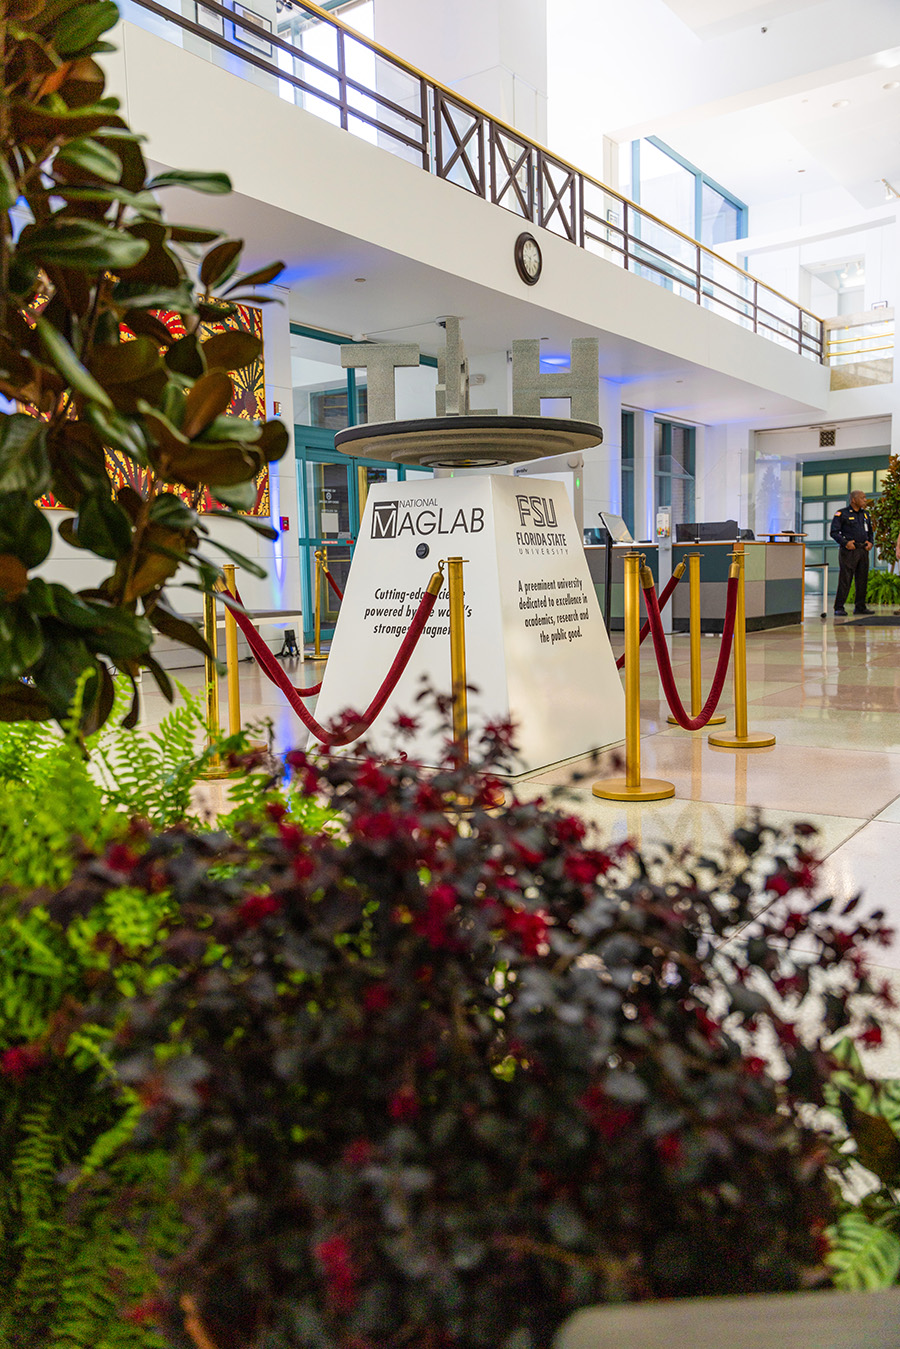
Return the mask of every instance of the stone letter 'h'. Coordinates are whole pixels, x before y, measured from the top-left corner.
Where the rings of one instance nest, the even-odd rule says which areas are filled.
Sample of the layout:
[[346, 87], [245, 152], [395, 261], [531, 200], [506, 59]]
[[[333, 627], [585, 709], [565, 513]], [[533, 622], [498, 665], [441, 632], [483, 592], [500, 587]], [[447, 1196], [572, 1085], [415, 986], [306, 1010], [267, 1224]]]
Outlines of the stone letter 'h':
[[367, 421], [371, 423], [380, 422], [391, 422], [396, 420], [395, 381], [394, 370], [399, 366], [419, 366], [419, 346], [413, 343], [373, 343], [373, 344], [341, 345], [341, 364], [343, 368], [365, 368], [367, 372]]
[[513, 340], [513, 414], [523, 416], [541, 416], [541, 398], [569, 398], [571, 419], [599, 424], [599, 340], [591, 338], [576, 338], [571, 341], [569, 370], [548, 373], [540, 371], [540, 342], [536, 339]]

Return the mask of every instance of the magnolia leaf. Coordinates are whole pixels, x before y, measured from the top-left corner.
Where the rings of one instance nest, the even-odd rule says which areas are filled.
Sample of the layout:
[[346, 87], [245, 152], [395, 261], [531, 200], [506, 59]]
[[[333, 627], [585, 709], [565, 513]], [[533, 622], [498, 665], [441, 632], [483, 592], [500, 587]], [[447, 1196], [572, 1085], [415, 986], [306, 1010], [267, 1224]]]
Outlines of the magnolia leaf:
[[63, 217], [57, 215], [41, 226], [28, 226], [23, 230], [18, 243], [18, 251], [43, 266], [53, 262], [61, 267], [90, 272], [106, 269], [119, 273], [137, 265], [149, 248], [146, 240], [96, 221]]
[[856, 1143], [856, 1156], [859, 1162], [888, 1186], [900, 1185], [900, 1140], [888, 1120], [879, 1115], [872, 1114], [858, 1106], [846, 1091], [840, 1091], [840, 1103], [846, 1125]]
[[[276, 540], [281, 532], [257, 517], [247, 516], [242, 518], [241, 523], [268, 540]], [[205, 516], [217, 516], [228, 519], [234, 519], [232, 511], [225, 511], [213, 509], [205, 512]]]
[[93, 495], [86, 498], [79, 511], [76, 527], [77, 536], [82, 545], [99, 556], [114, 561], [128, 553], [132, 545], [132, 524], [126, 512], [115, 502], [103, 495]]
[[115, 706], [116, 690], [112, 677], [106, 665], [101, 660], [96, 666], [98, 676], [96, 694], [89, 707], [85, 708], [82, 718], [81, 730], [86, 735], [92, 735], [107, 721]]
[[48, 488], [50, 469], [46, 446], [47, 428], [46, 423], [23, 414], [0, 416], [0, 492], [23, 491], [34, 497], [39, 496]]
[[184, 421], [182, 425], [182, 433], [189, 441], [201, 434], [214, 419], [226, 411], [234, 396], [232, 381], [224, 371], [215, 370], [207, 373], [197, 381], [187, 395]]
[[219, 484], [216, 489], [216, 497], [224, 505], [231, 507], [233, 511], [246, 511], [252, 508], [255, 502], [257, 494], [257, 489], [255, 477], [241, 482], [227, 486]]
[[249, 274], [242, 276], [232, 283], [223, 293], [227, 295], [242, 286], [252, 286], [268, 284], [277, 279], [284, 269], [286, 264], [282, 261], [278, 261]]
[[28, 583], [28, 574], [27, 570], [18, 557], [8, 553], [0, 553], [0, 601], [9, 603], [15, 601], [24, 593]]
[[66, 339], [42, 314], [36, 321], [36, 327], [45, 353], [64, 379], [88, 399], [111, 411], [113, 406], [108, 394], [90, 374], [80, 362]]
[[40, 625], [35, 617], [21, 605], [3, 604], [0, 608], [0, 681], [5, 682], [22, 677], [41, 657], [44, 651], [44, 640]]
[[191, 314], [194, 309], [193, 293], [189, 282], [185, 281], [174, 287], [164, 287], [144, 281], [119, 281], [113, 289], [113, 298], [116, 303], [134, 309], [170, 310], [179, 314]]
[[150, 338], [156, 343], [157, 347], [171, 347], [177, 340], [163, 322], [151, 313], [141, 309], [130, 309], [124, 314], [123, 321], [126, 327], [136, 336], [145, 336]]
[[218, 244], [205, 255], [199, 270], [199, 281], [209, 291], [229, 278], [235, 269], [245, 242], [240, 239], [231, 239]]
[[112, 411], [107, 412], [93, 404], [85, 408], [85, 418], [96, 430], [106, 445], [125, 454], [128, 458], [142, 466], [148, 464], [147, 446], [139, 423]]
[[204, 373], [206, 368], [201, 351], [201, 346], [195, 334], [188, 334], [173, 343], [165, 355], [165, 363], [170, 370], [192, 379], [199, 379]]
[[0, 684], [0, 721], [4, 722], [41, 721], [46, 720], [52, 713], [50, 706], [32, 686], [24, 684], [19, 679], [12, 682]]
[[227, 372], [238, 371], [252, 364], [259, 356], [262, 345], [260, 339], [252, 334], [235, 330], [231, 330], [224, 333], [214, 335], [202, 343], [202, 351], [208, 369], [220, 369]]
[[93, 602], [90, 606], [94, 613], [94, 624], [85, 634], [85, 639], [91, 649], [108, 655], [116, 661], [139, 660], [152, 645], [153, 637], [152, 630], [145, 617], [115, 605]]
[[222, 237], [223, 231], [209, 228], [185, 225], [177, 225], [167, 224], [169, 237], [172, 242], [191, 244], [201, 244], [210, 243]]
[[834, 1284], [845, 1291], [865, 1291], [892, 1287], [900, 1271], [900, 1239], [888, 1230], [872, 1223], [859, 1211], [852, 1211], [842, 1215], [834, 1225], [825, 1231], [832, 1247], [825, 1258], [826, 1264], [832, 1269]]
[[182, 187], [209, 194], [226, 194], [232, 191], [231, 181], [225, 173], [209, 173], [200, 171], [178, 170], [172, 169], [159, 174], [147, 184], [149, 190], [154, 191], [167, 186]]
[[258, 443], [258, 447], [269, 463], [274, 462], [281, 459], [289, 447], [290, 441], [289, 433], [283, 423], [277, 420], [272, 420], [267, 422], [262, 426]]
[[169, 454], [168, 465], [173, 479], [190, 487], [209, 486], [212, 490], [255, 478], [265, 464], [262, 458], [252, 450], [246, 450], [242, 445], [230, 443], [212, 444], [196, 441], [179, 454]]
[[91, 364], [91, 372], [109, 393], [117, 410], [124, 413], [137, 412], [139, 399], [157, 402], [168, 381], [168, 376], [154, 339], [142, 336], [114, 346], [96, 346]]
[[212, 653], [199, 629], [178, 614], [160, 599], [147, 611], [147, 617], [152, 625], [163, 635], [192, 648], [207, 657], [212, 658]]
[[247, 571], [248, 573], [261, 579], [265, 579], [267, 575], [266, 570], [256, 562], [245, 555], [218, 540], [215, 540], [215, 547], [222, 552], [242, 569]]
[[97, 0], [91, 4], [79, 4], [57, 19], [52, 30], [53, 43], [60, 55], [65, 57], [74, 55], [92, 46], [102, 33], [114, 27], [119, 17], [118, 9], [113, 0]]
[[86, 172], [105, 181], [116, 183], [121, 173], [122, 167], [120, 158], [110, 149], [89, 138], [81, 138], [69, 142], [57, 152], [54, 167], [61, 163]]
[[2, 492], [0, 496], [0, 551], [15, 554], [29, 570], [36, 567], [46, 559], [52, 545], [52, 528], [45, 514], [36, 506], [27, 492]]
[[150, 507], [149, 516], [151, 521], [182, 533], [195, 528], [198, 522], [198, 514], [173, 492], [163, 492], [157, 496]]
[[153, 676], [161, 693], [169, 703], [174, 701], [174, 690], [170, 679], [164, 669], [149, 653], [142, 658], [142, 663]]

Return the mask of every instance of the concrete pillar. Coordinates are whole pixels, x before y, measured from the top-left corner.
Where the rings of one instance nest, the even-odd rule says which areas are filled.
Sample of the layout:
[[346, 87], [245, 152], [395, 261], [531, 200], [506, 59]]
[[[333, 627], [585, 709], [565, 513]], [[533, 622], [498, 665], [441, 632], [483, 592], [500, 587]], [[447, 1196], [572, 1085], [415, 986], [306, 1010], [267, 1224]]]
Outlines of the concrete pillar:
[[637, 409], [634, 414], [634, 534], [636, 539], [655, 541], [655, 414]]
[[621, 400], [620, 385], [602, 379], [599, 390], [599, 421], [604, 433], [603, 445], [584, 451], [583, 489], [584, 493], [584, 525], [586, 529], [599, 528], [598, 512], [605, 511], [620, 515], [622, 511], [622, 491]]

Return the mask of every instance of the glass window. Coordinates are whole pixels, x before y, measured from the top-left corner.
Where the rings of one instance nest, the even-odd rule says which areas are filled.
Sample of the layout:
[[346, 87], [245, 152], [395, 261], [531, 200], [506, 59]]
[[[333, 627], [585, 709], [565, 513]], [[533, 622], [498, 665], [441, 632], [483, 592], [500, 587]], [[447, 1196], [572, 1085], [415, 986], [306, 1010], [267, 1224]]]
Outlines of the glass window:
[[843, 473], [829, 473], [826, 477], [826, 488], [828, 495], [841, 494], [847, 494], [849, 491], [849, 474], [845, 472]]
[[807, 535], [807, 542], [820, 542], [825, 540], [825, 528], [824, 523], [809, 523], [805, 525], [805, 531]]
[[640, 204], [663, 221], [690, 235], [695, 235], [695, 176], [649, 141], [642, 141], [640, 149]]
[[804, 475], [802, 482], [802, 491], [804, 497], [818, 497], [822, 496], [824, 488], [824, 482], [822, 474], [816, 475]]
[[803, 519], [805, 525], [807, 521], [821, 520], [825, 511], [824, 502], [820, 501], [803, 502]]
[[846, 498], [835, 499], [828, 502], [828, 508], [827, 512], [829, 519], [837, 512], [842, 509], [847, 505]]
[[850, 492], [859, 490], [871, 494], [873, 490], [873, 473], [870, 469], [869, 471], [856, 471], [851, 473], [850, 478]]
[[704, 180], [701, 185], [701, 225], [699, 237], [702, 243], [711, 246], [740, 238], [740, 211], [736, 204]]
[[879, 494], [883, 489], [884, 483], [887, 478], [890, 470], [886, 468], [877, 470], [875, 476], [875, 489]]

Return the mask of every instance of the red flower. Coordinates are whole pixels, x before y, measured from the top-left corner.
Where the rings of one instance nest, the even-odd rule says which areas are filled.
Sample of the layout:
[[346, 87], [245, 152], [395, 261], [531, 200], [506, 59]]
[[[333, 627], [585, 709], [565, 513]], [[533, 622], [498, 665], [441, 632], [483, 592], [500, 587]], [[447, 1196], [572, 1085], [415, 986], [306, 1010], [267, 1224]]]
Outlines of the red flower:
[[748, 1075], [757, 1078], [764, 1076], [766, 1072], [767, 1066], [765, 1060], [757, 1056], [750, 1056], [744, 1060], [744, 1068]]
[[657, 1153], [664, 1164], [670, 1166], [679, 1166], [683, 1157], [683, 1150], [680, 1137], [675, 1133], [668, 1133], [657, 1138], [655, 1144]]
[[280, 911], [282, 904], [280, 899], [274, 895], [251, 895], [239, 905], [236, 911], [236, 915], [241, 925], [246, 928], [256, 928], [267, 918]]
[[523, 954], [532, 957], [537, 956], [546, 944], [548, 931], [547, 914], [543, 911], [532, 912], [518, 909], [505, 908], [502, 920], [507, 932], [518, 936]]
[[426, 908], [413, 918], [413, 930], [419, 935], [424, 937], [436, 947], [450, 947], [455, 943], [448, 930], [448, 921], [456, 908], [458, 899], [455, 889], [447, 883], [439, 883], [426, 896]]
[[111, 846], [106, 855], [106, 862], [109, 869], [115, 872], [126, 875], [130, 873], [138, 862], [138, 856], [127, 844], [119, 843]]
[[376, 1013], [384, 1011], [391, 1007], [395, 1000], [394, 992], [388, 984], [383, 982], [379, 982], [371, 985], [363, 991], [362, 1000], [365, 1010], [370, 1013]]
[[300, 853], [292, 859], [292, 868], [295, 878], [300, 881], [308, 879], [313, 873], [315, 866], [314, 859], [307, 853]]
[[343, 1150], [342, 1159], [345, 1165], [352, 1167], [362, 1167], [368, 1164], [372, 1158], [374, 1151], [373, 1145], [367, 1138], [358, 1138], [349, 1143]]
[[124, 1320], [137, 1325], [144, 1325], [151, 1322], [157, 1322], [167, 1313], [168, 1309], [165, 1303], [158, 1299], [147, 1299], [122, 1313]]
[[42, 1048], [36, 1045], [25, 1045], [8, 1048], [0, 1056], [0, 1075], [7, 1077], [18, 1083], [22, 1083], [30, 1072], [41, 1065], [45, 1059], [45, 1054]]
[[573, 816], [563, 816], [555, 823], [555, 832], [558, 842], [562, 844], [578, 843], [582, 841], [586, 835], [586, 827], [581, 820]]
[[373, 759], [368, 759], [358, 768], [356, 782], [359, 787], [372, 792], [380, 796], [386, 795], [391, 785], [389, 778]]
[[387, 811], [359, 813], [354, 822], [354, 831], [359, 837], [372, 841], [387, 841], [392, 839], [400, 832], [401, 824], [400, 820]]
[[564, 871], [567, 878], [579, 884], [593, 884], [598, 876], [606, 873], [612, 863], [607, 854], [598, 850], [587, 850], [566, 857], [564, 865]]
[[314, 1256], [322, 1268], [325, 1280], [327, 1295], [333, 1310], [341, 1312], [351, 1312], [356, 1303], [355, 1272], [349, 1245], [343, 1236], [337, 1234], [320, 1242], [314, 1248]]
[[419, 1115], [421, 1107], [417, 1093], [412, 1086], [407, 1085], [401, 1088], [390, 1097], [388, 1104], [388, 1112], [391, 1118], [399, 1122], [416, 1119]]
[[287, 808], [282, 802], [272, 801], [267, 804], [265, 810], [268, 817], [272, 822], [278, 825], [287, 813]]
[[881, 1045], [883, 1041], [883, 1033], [880, 1027], [876, 1025], [872, 1025], [862, 1032], [858, 1038], [858, 1042], [864, 1046], [872, 1048]]
[[779, 872], [774, 874], [767, 879], [765, 889], [780, 896], [788, 894], [794, 887], [792, 879], [784, 874]]
[[607, 1097], [602, 1087], [596, 1084], [586, 1092], [578, 1102], [588, 1115], [592, 1125], [605, 1141], [610, 1142], [621, 1135], [634, 1121], [636, 1113], [633, 1109], [617, 1105]]
[[394, 727], [399, 734], [405, 736], [412, 736], [418, 731], [420, 723], [418, 719], [402, 713], [398, 713], [394, 720]]

